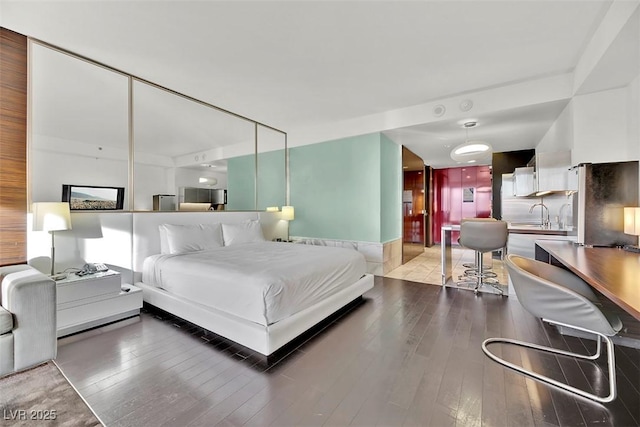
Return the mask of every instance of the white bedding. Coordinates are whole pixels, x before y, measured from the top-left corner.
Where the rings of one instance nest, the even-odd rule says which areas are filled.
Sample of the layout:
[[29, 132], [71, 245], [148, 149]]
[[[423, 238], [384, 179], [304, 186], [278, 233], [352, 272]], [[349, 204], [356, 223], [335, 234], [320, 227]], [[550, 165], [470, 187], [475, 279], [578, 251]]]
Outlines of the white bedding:
[[285, 318], [322, 300], [359, 280], [366, 272], [366, 263], [363, 255], [352, 249], [264, 241], [247, 243], [190, 253], [154, 255], [145, 259], [143, 269], [143, 283], [158, 287], [178, 296], [266, 326]]

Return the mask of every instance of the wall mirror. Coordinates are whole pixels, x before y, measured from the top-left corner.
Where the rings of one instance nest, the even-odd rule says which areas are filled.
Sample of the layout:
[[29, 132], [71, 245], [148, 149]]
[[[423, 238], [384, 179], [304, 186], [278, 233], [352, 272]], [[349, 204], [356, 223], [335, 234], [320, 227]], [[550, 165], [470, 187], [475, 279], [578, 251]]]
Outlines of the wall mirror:
[[263, 210], [269, 206], [287, 205], [287, 157], [285, 133], [134, 77], [64, 52], [40, 42], [30, 41], [31, 55], [31, 88], [32, 116], [30, 154], [30, 201], [60, 201], [63, 185], [125, 187], [123, 211], [180, 210], [181, 203], [196, 204], [199, 210], [204, 202], [213, 210]]
[[[134, 163], [134, 210], [153, 210], [154, 195], [173, 195], [176, 209], [190, 210], [191, 203], [210, 203], [211, 209], [240, 210], [254, 210], [255, 204], [241, 205], [232, 202], [236, 199], [233, 193], [240, 190], [229, 191], [226, 205], [224, 192], [229, 189], [229, 161], [234, 158], [246, 158], [249, 163], [255, 163], [255, 127], [254, 123], [143, 82], [133, 81]], [[251, 183], [255, 182], [255, 168], [244, 171], [243, 179]], [[250, 192], [249, 198], [255, 198], [255, 188], [243, 188], [242, 193]], [[221, 195], [218, 199], [211, 190], [217, 190]], [[170, 202], [166, 210], [172, 210]]]
[[268, 207], [276, 206], [280, 207], [287, 204], [286, 199], [287, 178], [286, 175], [286, 135], [265, 126], [257, 125], [257, 132], [258, 139], [257, 150], [257, 210], [264, 210]]
[[61, 201], [63, 184], [83, 186], [109, 186], [125, 188], [124, 210], [130, 209], [127, 198], [129, 182], [128, 91], [128, 77], [104, 68], [32, 42], [30, 60], [31, 82], [31, 137], [29, 157], [31, 202]]

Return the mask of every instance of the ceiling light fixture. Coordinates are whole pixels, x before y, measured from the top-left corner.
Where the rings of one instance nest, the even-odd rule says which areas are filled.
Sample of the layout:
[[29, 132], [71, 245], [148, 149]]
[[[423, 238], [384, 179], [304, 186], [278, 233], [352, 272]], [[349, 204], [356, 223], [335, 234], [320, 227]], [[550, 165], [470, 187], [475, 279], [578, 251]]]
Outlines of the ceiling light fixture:
[[464, 143], [457, 146], [450, 153], [451, 158], [456, 161], [462, 163], [475, 163], [481, 161], [487, 160], [490, 158], [492, 151], [492, 146], [483, 141], [471, 140], [468, 139], [468, 129], [478, 126], [476, 121], [469, 121], [462, 124], [465, 131], [466, 138]]

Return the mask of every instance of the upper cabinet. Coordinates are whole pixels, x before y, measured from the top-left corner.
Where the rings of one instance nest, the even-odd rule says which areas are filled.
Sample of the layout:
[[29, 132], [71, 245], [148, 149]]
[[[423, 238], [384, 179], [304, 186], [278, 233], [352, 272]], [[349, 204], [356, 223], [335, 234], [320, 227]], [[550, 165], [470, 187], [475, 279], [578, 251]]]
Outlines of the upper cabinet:
[[516, 196], [530, 196], [536, 192], [535, 179], [535, 173], [533, 167], [521, 167], [515, 169], [513, 174], [514, 190]]
[[569, 189], [568, 178], [569, 170], [571, 166], [571, 151], [560, 151], [558, 152], [544, 152], [536, 154], [536, 163], [535, 167], [536, 173], [536, 192], [540, 195], [539, 193], [547, 193], [565, 191]]
[[545, 152], [537, 153], [527, 167], [515, 168], [513, 176], [514, 184], [514, 191], [516, 196], [538, 196], [550, 193], [566, 191], [569, 190], [569, 170], [571, 166], [571, 155], [570, 151], [559, 151], [557, 152]]

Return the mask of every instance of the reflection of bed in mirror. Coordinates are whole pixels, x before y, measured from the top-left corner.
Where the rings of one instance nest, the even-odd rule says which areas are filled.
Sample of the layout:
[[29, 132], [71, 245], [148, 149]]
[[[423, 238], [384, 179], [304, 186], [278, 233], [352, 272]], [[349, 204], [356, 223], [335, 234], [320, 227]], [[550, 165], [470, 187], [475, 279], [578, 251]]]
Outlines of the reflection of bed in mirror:
[[[134, 219], [134, 267], [137, 283], [143, 290], [145, 302], [175, 315], [264, 355], [268, 356], [334, 313], [358, 299], [373, 286], [373, 276], [365, 274], [366, 264], [362, 254], [349, 249], [275, 242], [270, 241], [286, 232], [286, 222], [279, 219], [280, 212], [195, 213], [138, 215]], [[258, 221], [265, 240], [244, 241], [247, 234], [243, 231], [249, 220]], [[210, 243], [217, 237], [214, 224], [223, 224], [224, 241]], [[164, 224], [181, 224], [177, 227], [169, 226], [162, 243], [158, 227]], [[185, 253], [185, 247], [204, 249]]]

